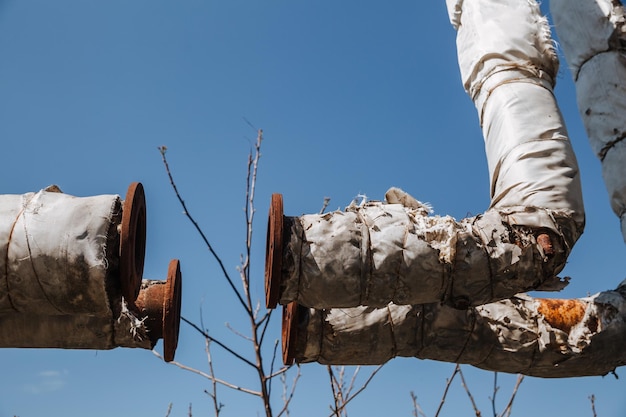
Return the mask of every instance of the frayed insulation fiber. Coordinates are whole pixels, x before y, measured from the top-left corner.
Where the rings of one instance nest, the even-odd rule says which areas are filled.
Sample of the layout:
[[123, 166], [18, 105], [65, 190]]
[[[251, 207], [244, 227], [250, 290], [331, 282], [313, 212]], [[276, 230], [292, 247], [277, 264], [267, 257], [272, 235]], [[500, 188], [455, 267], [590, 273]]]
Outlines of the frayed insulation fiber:
[[575, 81], [578, 106], [592, 149], [601, 161], [603, 177], [609, 196], [611, 207], [620, 220], [623, 237], [626, 243], [626, 141], [626, 75], [626, 17], [623, 5], [618, 0], [551, 0], [550, 7], [563, 51]]

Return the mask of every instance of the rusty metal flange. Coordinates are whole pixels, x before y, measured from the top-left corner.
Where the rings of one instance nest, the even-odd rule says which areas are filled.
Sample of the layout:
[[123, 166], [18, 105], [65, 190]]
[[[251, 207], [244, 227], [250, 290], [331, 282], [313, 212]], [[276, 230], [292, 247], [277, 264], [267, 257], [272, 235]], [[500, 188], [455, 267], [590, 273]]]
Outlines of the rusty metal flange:
[[284, 220], [283, 209], [283, 201], [282, 194], [274, 193], [271, 198], [271, 202], [269, 211], [266, 244], [265, 275], [265, 283], [266, 307], [271, 309], [275, 308], [278, 302], [280, 294], [282, 261]]
[[122, 294], [128, 302], [132, 302], [136, 300], [140, 290], [143, 273], [146, 242], [146, 204], [144, 190], [142, 184], [138, 182], [130, 183], [123, 205], [122, 220], [120, 234], [120, 278]]
[[166, 296], [163, 303], [163, 329], [164, 351], [164, 360], [167, 362], [173, 361], [178, 342], [179, 334], [181, 311], [182, 285], [182, 275], [180, 269], [180, 262], [176, 259], [172, 259], [169, 264], [166, 286]]
[[300, 319], [300, 311], [301, 307], [296, 302], [292, 302], [283, 307], [282, 324], [282, 351], [283, 363], [287, 366], [294, 364], [296, 345], [298, 334], [298, 330]]
[[179, 260], [175, 259], [169, 262], [167, 281], [158, 281], [144, 280], [135, 305], [147, 328], [150, 341], [153, 348], [159, 339], [163, 339], [164, 361], [169, 362], [173, 360], [178, 343], [182, 292], [182, 279]]

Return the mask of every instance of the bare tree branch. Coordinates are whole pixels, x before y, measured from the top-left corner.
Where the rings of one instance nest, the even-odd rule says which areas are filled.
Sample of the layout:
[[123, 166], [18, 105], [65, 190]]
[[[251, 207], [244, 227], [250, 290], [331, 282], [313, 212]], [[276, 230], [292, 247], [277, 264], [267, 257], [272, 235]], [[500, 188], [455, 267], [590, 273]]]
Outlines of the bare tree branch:
[[449, 379], [447, 379], [445, 388], [438, 408], [436, 412], [435, 417], [438, 417], [441, 411], [446, 400], [447, 394], [452, 382], [459, 371], [460, 369], [458, 364], [457, 364], [454, 369], [453, 373]]
[[481, 417], [481, 413], [477, 406], [473, 397], [466, 383], [460, 364], [457, 364], [459, 376], [460, 376], [462, 385], [468, 396], [470, 400], [475, 413], [475, 417]]
[[[262, 397], [262, 393], [257, 391], [242, 387], [236, 385], [220, 379], [214, 377], [206, 373], [194, 368], [185, 365], [175, 361], [168, 362], [169, 363], [182, 369], [201, 376], [209, 380], [237, 391], [245, 392], [245, 393], [260, 397]], [[160, 358], [163, 358], [156, 350], [152, 350], [153, 354]]]
[[215, 343], [222, 348], [240, 360], [249, 365], [256, 368], [256, 364], [255, 364], [233, 350], [223, 343], [216, 339], [211, 336], [194, 323], [190, 321], [184, 317], [181, 317], [181, 320], [188, 324], [198, 332], [204, 337], [209, 339], [211, 342]]
[[219, 265], [223, 275], [239, 301], [243, 307], [247, 310], [247, 307], [241, 295], [235, 286], [223, 263], [223, 262], [216, 252], [203, 231], [190, 213], [176, 186], [167, 161], [166, 154], [167, 149], [164, 145], [158, 148], [161, 154], [163, 163], [171, 185], [179, 202], [182, 206], [184, 215], [190, 220], [196, 230], [199, 234], [212, 255]]
[[421, 408], [418, 402], [417, 401], [417, 397], [412, 390], [411, 392], [410, 390], [410, 394], [412, 401], [413, 407], [413, 411], [412, 413], [414, 417], [418, 417], [422, 416], [423, 417], [427, 417], [426, 415]]
[[[301, 375], [301, 370], [300, 366], [297, 366], [297, 372], [291, 385], [291, 389], [288, 395], [286, 395], [286, 387], [287, 389], [286, 380], [286, 376], [285, 372], [281, 373], [281, 378], [283, 381], [283, 385], [284, 389], [283, 394], [283, 407], [276, 416], [279, 417], [284, 413], [288, 417], [289, 413], [288, 408], [293, 398], [298, 381]], [[284, 369], [287, 370], [287, 368]]]
[[506, 407], [501, 415], [501, 417], [510, 417], [514, 400], [518, 390], [520, 386], [524, 379], [524, 375], [520, 374], [519, 374], [517, 378], [517, 380], [508, 403]]
[[[350, 402], [365, 390], [376, 374], [381, 370], [384, 365], [378, 365], [372, 372], [360, 388], [353, 394], [349, 397], [343, 399], [339, 411], [341, 412], [348, 404]], [[332, 417], [332, 413], [331, 416]]]
[[588, 398], [590, 399], [592, 412], [593, 417], [597, 417], [597, 415], [595, 407], [595, 395], [593, 394]]

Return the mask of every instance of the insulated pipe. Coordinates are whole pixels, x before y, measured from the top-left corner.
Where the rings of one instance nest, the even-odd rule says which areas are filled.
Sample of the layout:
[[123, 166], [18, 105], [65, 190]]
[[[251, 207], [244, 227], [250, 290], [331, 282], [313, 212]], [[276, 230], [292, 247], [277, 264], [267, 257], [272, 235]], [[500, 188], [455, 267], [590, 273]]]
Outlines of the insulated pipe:
[[476, 106], [483, 131], [491, 181], [491, 206], [484, 214], [458, 221], [450, 217], [429, 216], [430, 208], [397, 188], [386, 193], [387, 204], [378, 202], [348, 207], [345, 211], [296, 217], [283, 217], [281, 197], [273, 197], [270, 214], [266, 255], [266, 303], [269, 308], [294, 301], [318, 309], [364, 305], [381, 308], [389, 303], [406, 304], [441, 302], [461, 309], [506, 298], [531, 289], [560, 289], [565, 285], [555, 276], [561, 271], [572, 248], [584, 228], [584, 212], [577, 162], [552, 91], [558, 65], [548, 25], [535, 1], [501, 0], [447, 1], [451, 19], [457, 30], [457, 49], [463, 84]]
[[620, 220], [622, 236], [626, 242], [626, 162], [626, 117], [626, 56], [624, 52], [626, 47], [626, 13], [621, 3], [616, 0], [551, 0], [550, 7], [563, 51], [572, 73], [575, 83], [579, 111], [585, 126], [591, 147], [601, 162], [604, 181], [608, 191], [611, 207]]
[[[481, 215], [457, 221], [450, 217], [428, 216], [428, 212], [415, 200], [397, 188], [387, 192], [387, 200], [402, 202], [393, 204], [374, 202], [323, 215], [283, 216], [282, 196], [274, 193], [270, 209], [266, 250], [266, 305], [271, 308], [294, 301], [306, 306], [318, 309], [364, 305], [380, 307], [392, 302], [399, 304], [414, 304], [442, 302], [460, 309], [505, 298], [530, 289], [559, 289], [567, 284], [555, 276], [564, 266], [568, 252], [563, 235], [555, 233], [559, 225], [555, 220], [547, 227], [535, 230], [518, 224], [518, 213], [493, 209]], [[527, 208], [526, 216], [546, 216], [546, 210]]]
[[16, 313], [0, 314], [0, 347], [84, 349], [109, 349], [121, 347], [152, 349], [160, 338], [164, 340], [164, 357], [167, 362], [173, 360], [178, 340], [179, 331], [182, 279], [178, 260], [172, 260], [169, 265], [166, 281], [143, 280], [136, 304], [129, 304], [121, 296], [113, 301], [111, 305], [112, 313], [99, 315], [81, 313], [73, 314], [51, 315], [32, 313]]
[[615, 291], [606, 291], [589, 297], [569, 300], [536, 299], [520, 296], [460, 311], [440, 304], [400, 305], [391, 304], [383, 308], [359, 307], [344, 309], [314, 310], [292, 303], [283, 310], [283, 359], [285, 364], [313, 362], [336, 365], [381, 364], [397, 356], [467, 364], [491, 371], [515, 373], [547, 378], [575, 377], [607, 374], [626, 363], [626, 351], [622, 348], [626, 343], [626, 280]]
[[90, 197], [76, 197], [64, 194], [56, 186], [34, 193], [0, 196], [0, 314], [15, 312], [41, 314], [105, 314], [110, 312], [110, 297], [120, 290], [127, 301], [134, 301], [141, 285], [145, 247], [146, 216], [145, 211], [145, 198], [141, 184], [133, 183], [129, 188], [126, 200], [122, 203], [118, 195], [105, 195]]

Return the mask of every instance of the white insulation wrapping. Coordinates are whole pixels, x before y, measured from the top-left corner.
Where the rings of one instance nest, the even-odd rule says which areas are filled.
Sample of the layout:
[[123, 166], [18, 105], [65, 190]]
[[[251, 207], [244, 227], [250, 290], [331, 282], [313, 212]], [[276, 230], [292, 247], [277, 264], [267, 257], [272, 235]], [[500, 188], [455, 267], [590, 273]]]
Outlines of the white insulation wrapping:
[[626, 242], [626, 143], [624, 139], [626, 135], [626, 18], [624, 8], [618, 0], [551, 0], [551, 10], [562, 48], [575, 80], [578, 108], [585, 126], [591, 147], [601, 161], [604, 180], [608, 191], [612, 209], [620, 219], [622, 234]]
[[[548, 256], [537, 242], [534, 231], [522, 225], [517, 227], [517, 212], [492, 209], [481, 215], [457, 221], [449, 216], [430, 216], [426, 210], [418, 205], [388, 204], [380, 202], [371, 202], [360, 206], [350, 206], [346, 210], [319, 215], [307, 215], [289, 220], [289, 238], [283, 259], [283, 286], [280, 301], [283, 305], [294, 300], [303, 305], [315, 308], [367, 306], [385, 306], [391, 301], [397, 304], [411, 304], [441, 301], [459, 308], [482, 304], [511, 296], [522, 291], [543, 286], [550, 290], [565, 285], [555, 275], [565, 265], [566, 251], [560, 243], [564, 239], [555, 233], [552, 248], [554, 253]], [[541, 218], [547, 228], [555, 231], [560, 228], [548, 212], [530, 209], [524, 214]], [[387, 195], [387, 200], [395, 199], [401, 191], [393, 188]], [[409, 195], [403, 194], [405, 203]]]
[[[463, 84], [476, 106], [484, 135], [491, 185], [491, 207], [484, 214], [459, 221], [446, 217], [429, 216], [419, 202], [391, 189], [386, 196], [388, 203], [404, 203], [406, 199], [415, 203], [399, 205], [376, 203], [323, 215], [307, 215], [292, 221], [284, 261], [280, 303], [285, 304], [294, 301], [313, 308], [351, 307], [362, 305], [381, 307], [391, 301], [397, 304], [410, 304], [442, 301], [461, 308], [506, 298], [530, 289], [558, 289], [559, 283], [555, 276], [562, 268], [572, 247], [584, 229], [584, 213], [578, 166], [563, 120], [553, 95], [553, 88], [558, 62], [547, 21], [540, 15], [539, 6], [532, 0], [475, 0], [471, 1], [447, 1], [451, 19], [457, 30], [458, 57]], [[548, 255], [535, 241], [544, 232], [550, 235], [556, 253]]]
[[0, 313], [19, 312], [50, 314], [86, 313], [96, 314], [110, 313], [109, 299], [107, 295], [107, 269], [112, 257], [119, 254], [107, 252], [108, 237], [117, 217], [117, 223], [121, 214], [120, 196], [110, 195], [80, 198], [56, 192], [41, 191], [22, 195], [0, 195]]
[[0, 195], [0, 347], [40, 347], [110, 349], [118, 346], [151, 348], [152, 344], [146, 333], [146, 328], [138, 313], [130, 311], [120, 292], [119, 261], [119, 236], [118, 229], [122, 216], [122, 204], [118, 195], [103, 195], [91, 197], [76, 197], [61, 193], [56, 186], [38, 192], [19, 195]]
[[[572, 245], [582, 232], [584, 224], [584, 212], [578, 166], [563, 119], [553, 95], [553, 88], [558, 68], [558, 61], [547, 20], [542, 16], [535, 0], [446, 0], [451, 20], [457, 31], [457, 43], [458, 59], [463, 85], [475, 104], [484, 136], [491, 183], [491, 207], [519, 210], [519, 217], [523, 219], [526, 206], [547, 209], [576, 221], [574, 230], [564, 227], [564, 233], [570, 234], [568, 244]], [[532, 217], [521, 223], [531, 227], [546, 227]]]
[[626, 288], [623, 283], [617, 290], [603, 292], [587, 298], [568, 300], [541, 300], [521, 295], [516, 297], [462, 311], [438, 304], [408, 305], [403, 306], [391, 304], [384, 308], [360, 307], [341, 309], [317, 310], [300, 307], [292, 353], [296, 362], [315, 362], [337, 365], [368, 364], [381, 364], [397, 356], [470, 364], [483, 369], [549, 378], [575, 377], [607, 374], [626, 363], [626, 350], [622, 349], [626, 342]]

